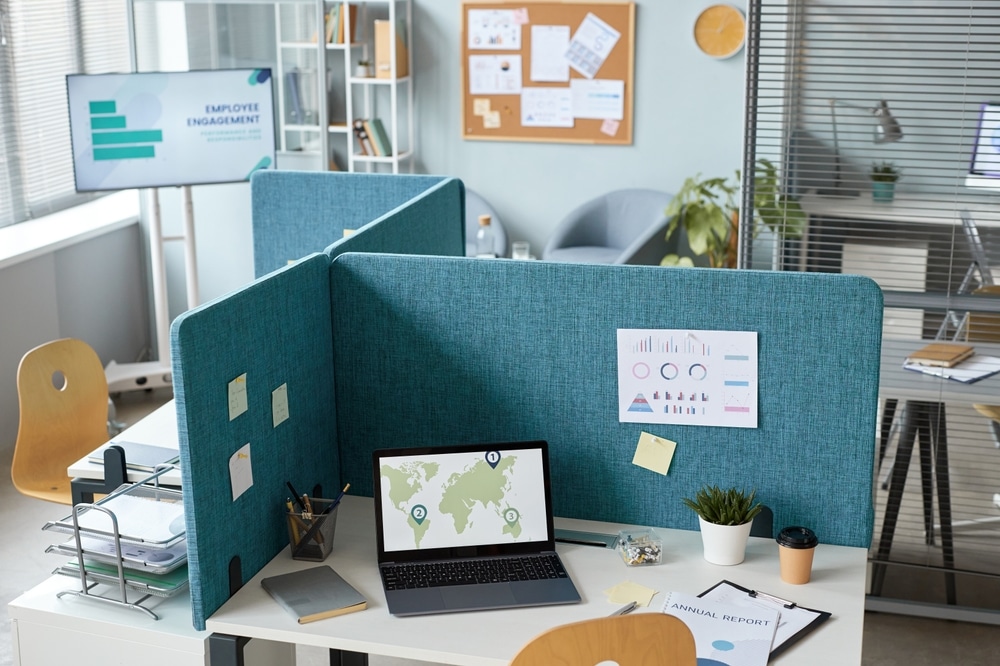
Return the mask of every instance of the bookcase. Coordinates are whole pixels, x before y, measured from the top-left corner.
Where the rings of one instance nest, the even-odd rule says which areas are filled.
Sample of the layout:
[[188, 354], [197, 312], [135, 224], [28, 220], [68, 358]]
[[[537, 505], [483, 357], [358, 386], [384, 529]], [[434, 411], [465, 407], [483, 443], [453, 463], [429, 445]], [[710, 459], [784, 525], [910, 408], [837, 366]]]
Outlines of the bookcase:
[[368, 0], [357, 2], [309, 1], [275, 3], [275, 21], [277, 40], [275, 78], [278, 104], [278, 150], [289, 159], [301, 156], [305, 168], [394, 173], [413, 170], [414, 142], [412, 55], [412, 0]]
[[[331, 169], [396, 173], [413, 170], [414, 144], [414, 121], [412, 61], [412, 0], [358, 0], [350, 3], [328, 0], [182, 0], [128, 0], [135, 71], [175, 71], [248, 67], [271, 68], [274, 88], [278, 168], [302, 170]], [[380, 154], [363, 154], [353, 130], [354, 121], [380, 119], [389, 149]], [[361, 60], [371, 63], [371, 70], [361, 74], [356, 68]], [[381, 57], [384, 68], [376, 68], [376, 59]]]

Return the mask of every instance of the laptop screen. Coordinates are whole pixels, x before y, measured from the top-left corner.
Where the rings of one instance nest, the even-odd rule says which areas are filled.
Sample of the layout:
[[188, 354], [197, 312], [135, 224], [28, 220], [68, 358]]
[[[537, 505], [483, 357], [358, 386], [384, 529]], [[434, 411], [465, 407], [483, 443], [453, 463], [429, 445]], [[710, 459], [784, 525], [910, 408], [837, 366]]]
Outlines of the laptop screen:
[[553, 549], [553, 538], [546, 442], [529, 442], [383, 450], [375, 451], [373, 457], [374, 485], [379, 561], [395, 561], [534, 552]]

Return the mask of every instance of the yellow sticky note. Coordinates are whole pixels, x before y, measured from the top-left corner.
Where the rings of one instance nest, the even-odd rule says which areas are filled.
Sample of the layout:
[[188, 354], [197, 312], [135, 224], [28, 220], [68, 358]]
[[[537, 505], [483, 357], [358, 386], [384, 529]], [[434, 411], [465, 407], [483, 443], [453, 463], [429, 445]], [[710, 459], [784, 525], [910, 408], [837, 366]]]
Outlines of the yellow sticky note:
[[246, 372], [231, 381], [228, 385], [228, 397], [229, 419], [230, 421], [247, 411], [248, 407], [247, 395]]
[[281, 423], [289, 418], [289, 412], [287, 390], [287, 384], [283, 384], [272, 392], [272, 421], [273, 427], [277, 427]]
[[483, 125], [485, 129], [496, 129], [501, 127], [500, 111], [496, 110], [493, 110], [483, 115]]
[[643, 431], [640, 436], [632, 463], [660, 474], [666, 475], [676, 448], [676, 442], [655, 436]]
[[604, 592], [608, 595], [608, 602], [619, 605], [623, 605], [634, 601], [641, 606], [648, 606], [657, 591], [630, 581], [626, 581]]
[[473, 101], [473, 113], [477, 116], [484, 116], [491, 111], [491, 102], [489, 98], [475, 98]]
[[249, 443], [247, 443], [231, 456], [229, 462], [229, 466], [232, 495], [234, 501], [253, 485], [251, 453]]

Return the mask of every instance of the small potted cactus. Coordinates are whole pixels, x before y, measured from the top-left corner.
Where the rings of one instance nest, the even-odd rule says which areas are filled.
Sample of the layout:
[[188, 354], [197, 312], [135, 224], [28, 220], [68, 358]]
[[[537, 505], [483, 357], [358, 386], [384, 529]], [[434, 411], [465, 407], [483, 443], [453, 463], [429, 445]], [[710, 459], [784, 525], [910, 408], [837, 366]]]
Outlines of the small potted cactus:
[[756, 490], [746, 491], [736, 488], [722, 489], [714, 485], [706, 485], [698, 490], [694, 498], [682, 498], [683, 503], [698, 515], [703, 543], [705, 559], [711, 563], [722, 565], [734, 565], [743, 562], [753, 519], [763, 508], [761, 503], [756, 500]]

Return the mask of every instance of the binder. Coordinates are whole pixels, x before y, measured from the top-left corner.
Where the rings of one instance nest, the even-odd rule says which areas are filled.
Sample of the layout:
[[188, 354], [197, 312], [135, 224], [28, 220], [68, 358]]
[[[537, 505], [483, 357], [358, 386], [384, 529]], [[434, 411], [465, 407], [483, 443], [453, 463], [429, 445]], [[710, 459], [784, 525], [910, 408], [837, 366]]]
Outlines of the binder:
[[793, 601], [774, 596], [758, 590], [750, 590], [727, 580], [723, 580], [697, 596], [731, 604], [758, 607], [762, 606], [772, 607], [780, 613], [779, 625], [772, 643], [770, 655], [773, 658], [804, 637], [831, 617], [832, 613], [800, 606]]
[[396, 65], [395, 78], [403, 78], [408, 76], [408, 53], [403, 36], [403, 28], [400, 24], [393, 32], [391, 24], [388, 20], [374, 20], [375, 48], [375, 78], [382, 79], [392, 78], [391, 60], [390, 49], [392, 33], [395, 32]]

